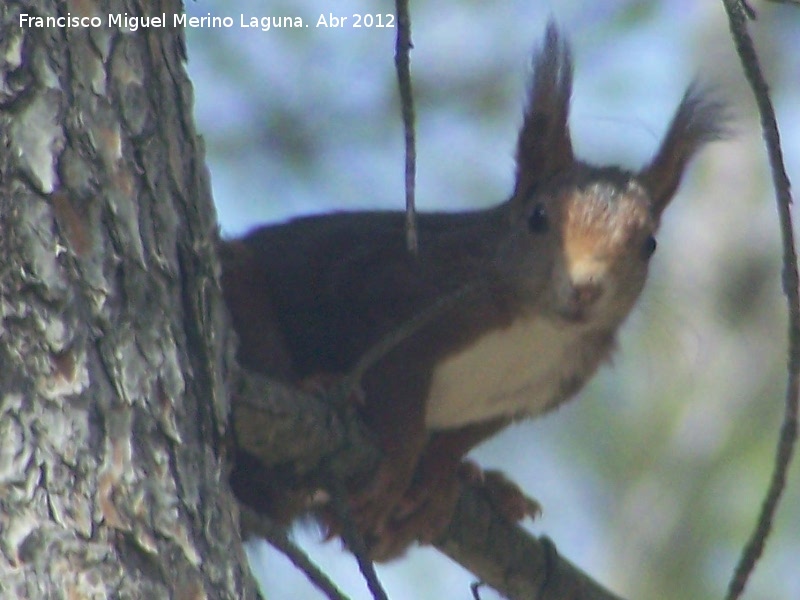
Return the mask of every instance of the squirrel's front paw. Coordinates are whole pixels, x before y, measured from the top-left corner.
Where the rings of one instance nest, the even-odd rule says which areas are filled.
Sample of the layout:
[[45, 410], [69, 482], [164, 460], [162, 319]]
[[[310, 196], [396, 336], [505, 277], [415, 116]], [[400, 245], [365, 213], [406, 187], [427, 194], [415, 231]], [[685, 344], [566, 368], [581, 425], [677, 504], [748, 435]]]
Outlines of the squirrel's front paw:
[[506, 519], [511, 522], [518, 522], [528, 517], [534, 519], [541, 515], [542, 511], [541, 505], [535, 500], [526, 495], [518, 485], [509, 479], [505, 474], [498, 470], [486, 470], [481, 473], [479, 478], [473, 478], [472, 485], [480, 490], [488, 499], [495, 509]]
[[386, 457], [381, 462], [372, 477], [366, 485], [351, 494], [349, 503], [353, 520], [355, 524], [368, 541], [371, 537], [380, 536], [384, 528], [409, 488], [414, 470], [414, 460], [409, 457]]
[[433, 543], [444, 531], [451, 521], [463, 483], [471, 484], [477, 479], [483, 481], [483, 473], [474, 462], [467, 460], [459, 460], [445, 454], [426, 452], [421, 459], [409, 488], [384, 528], [371, 544], [371, 552], [376, 560], [386, 560], [401, 555], [412, 543], [428, 544]]
[[369, 542], [370, 553], [374, 560], [384, 561], [400, 556], [412, 543], [429, 544], [441, 535], [450, 522], [461, 490], [458, 464], [453, 464], [448, 469], [435, 468], [422, 464], [416, 474], [411, 485], [383, 527]]

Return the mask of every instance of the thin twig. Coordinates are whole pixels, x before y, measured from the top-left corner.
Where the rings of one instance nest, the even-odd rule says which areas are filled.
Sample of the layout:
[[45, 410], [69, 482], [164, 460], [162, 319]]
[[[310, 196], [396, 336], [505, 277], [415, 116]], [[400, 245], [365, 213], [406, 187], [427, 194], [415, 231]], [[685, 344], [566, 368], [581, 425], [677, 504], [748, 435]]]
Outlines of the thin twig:
[[316, 564], [312, 562], [308, 555], [289, 539], [284, 529], [276, 525], [268, 518], [243, 505], [239, 505], [242, 515], [247, 521], [249, 529], [265, 539], [274, 547], [287, 557], [308, 579], [311, 583], [331, 600], [349, 600]]
[[396, 0], [397, 32], [395, 52], [395, 62], [399, 86], [405, 142], [405, 188], [406, 210], [406, 240], [408, 249], [412, 254], [416, 255], [418, 251], [418, 239], [415, 200], [415, 179], [416, 171], [415, 120], [410, 72], [410, 50], [413, 46], [411, 39], [411, 24], [407, 0]]
[[346, 490], [339, 480], [333, 480], [328, 483], [331, 494], [331, 502], [342, 527], [342, 537], [355, 558], [374, 600], [389, 600], [375, 571], [374, 564], [368, 557], [368, 552], [363, 539], [353, 521], [352, 516], [346, 501]]
[[480, 588], [484, 586], [484, 582], [480, 581], [475, 581], [470, 584], [470, 590], [472, 594], [473, 600], [481, 600], [480, 593]]
[[789, 180], [785, 170], [776, 118], [764, 77], [752, 41], [747, 30], [747, 8], [742, 0], [722, 0], [728, 15], [731, 32], [746, 75], [756, 99], [761, 119], [761, 124], [770, 162], [781, 228], [783, 251], [783, 288], [787, 299], [789, 318], [788, 374], [784, 414], [774, 462], [774, 467], [768, 491], [764, 499], [756, 526], [744, 548], [729, 585], [727, 599], [732, 600], [739, 598], [763, 550], [772, 526], [773, 519], [786, 484], [788, 468], [792, 458], [798, 429], [798, 394], [800, 390], [800, 293], [796, 253], [790, 207], [792, 203]]

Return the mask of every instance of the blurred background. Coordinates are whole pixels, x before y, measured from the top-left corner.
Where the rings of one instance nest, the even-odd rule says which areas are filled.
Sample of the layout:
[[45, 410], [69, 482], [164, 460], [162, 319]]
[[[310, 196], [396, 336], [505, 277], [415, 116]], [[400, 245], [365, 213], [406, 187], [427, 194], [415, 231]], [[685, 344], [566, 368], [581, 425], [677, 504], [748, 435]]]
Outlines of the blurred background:
[[[576, 67], [571, 123], [576, 154], [591, 162], [638, 168], [650, 158], [687, 84], [696, 76], [716, 85], [736, 113], [735, 137], [702, 151], [665, 217], [646, 293], [622, 333], [619, 353], [576, 400], [548, 417], [515, 426], [473, 453], [482, 466], [503, 468], [544, 506], [544, 516], [528, 528], [552, 538], [561, 553], [625, 598], [694, 599], [721, 598], [739, 553], [754, 524], [771, 470], [784, 396], [786, 319], [780, 287], [780, 252], [777, 216], [754, 104], [733, 48], [721, 2], [684, 0], [506, 1], [412, 1], [412, 73], [417, 115], [418, 162], [417, 201], [420, 209], [462, 210], [499, 203], [509, 195], [513, 179], [513, 153], [531, 50], [539, 44], [547, 19], [553, 17], [572, 41]], [[395, 28], [352, 28], [353, 14], [392, 13], [394, 3], [360, 0], [196, 1], [185, 6], [192, 16], [232, 16], [234, 28], [187, 30], [190, 72], [195, 85], [197, 126], [204, 136], [222, 233], [234, 236], [259, 223], [334, 209], [403, 208], [403, 140], [393, 59]], [[750, 25], [776, 105], [790, 178], [800, 182], [800, 8], [752, 0], [760, 19]], [[748, 599], [798, 599], [800, 593], [800, 463], [795, 459], [771, 540], [746, 593]], [[431, 549], [412, 549], [405, 558], [378, 570], [392, 599], [470, 598], [471, 575]], [[268, 599], [321, 597], [291, 565], [262, 542], [249, 545], [251, 562]], [[315, 531], [298, 531], [295, 538], [354, 600], [369, 597], [352, 558], [334, 543], [320, 544]], [[240, 15], [301, 17], [309, 28], [264, 30], [239, 27]], [[320, 15], [349, 16], [344, 28], [314, 28]], [[481, 590], [484, 600], [497, 597], [489, 590]]]

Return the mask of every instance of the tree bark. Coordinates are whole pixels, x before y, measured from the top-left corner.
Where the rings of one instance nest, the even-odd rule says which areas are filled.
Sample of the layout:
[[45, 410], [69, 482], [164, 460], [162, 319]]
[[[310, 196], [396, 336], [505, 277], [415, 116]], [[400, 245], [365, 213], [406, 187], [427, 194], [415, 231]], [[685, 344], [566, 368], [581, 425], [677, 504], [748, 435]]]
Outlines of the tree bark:
[[[172, 14], [183, 10], [179, 0], [107, 2], [41, 0], [0, 4], [0, 422], [0, 597], [40, 598], [254, 598], [256, 594], [239, 535], [237, 512], [226, 484], [224, 432], [229, 408], [226, 384], [232, 349], [217, 281], [216, 222], [201, 145], [192, 121], [192, 90], [184, 69], [185, 55], [183, 31], [172, 27]], [[102, 27], [44, 27], [20, 26], [20, 15], [99, 17]], [[129, 31], [110, 26], [108, 14], [167, 15], [166, 26]]]
[[[0, 3], [0, 364], [0, 598], [256, 598], [239, 531], [238, 511], [227, 484], [226, 449], [230, 374], [234, 370], [233, 345], [218, 284], [217, 223], [204, 164], [204, 152], [192, 121], [192, 90], [184, 69], [185, 51], [182, 29], [173, 27], [172, 15], [183, 11], [179, 0], [110, 1], [100, 6], [84, 0]], [[241, 392], [235, 417], [239, 440], [246, 449], [311, 470], [335, 453], [344, 459], [329, 463], [336, 476], [376, 463], [377, 455], [364, 438], [359, 421], [333, 419], [330, 406], [293, 389], [283, 394], [259, 387]], [[501, 527], [485, 502], [468, 493], [461, 499], [456, 519], [437, 547], [511, 597], [612, 598], [551, 551], [515, 528], [503, 528], [501, 536], [484, 533]], [[127, 14], [138, 17], [167, 15], [163, 26], [121, 31], [108, 17]], [[99, 18], [100, 26], [37, 26], [20, 16]], [[501, 553], [489, 542], [499, 539], [514, 551]], [[236, 385], [245, 386], [265, 383], [246, 375]]]

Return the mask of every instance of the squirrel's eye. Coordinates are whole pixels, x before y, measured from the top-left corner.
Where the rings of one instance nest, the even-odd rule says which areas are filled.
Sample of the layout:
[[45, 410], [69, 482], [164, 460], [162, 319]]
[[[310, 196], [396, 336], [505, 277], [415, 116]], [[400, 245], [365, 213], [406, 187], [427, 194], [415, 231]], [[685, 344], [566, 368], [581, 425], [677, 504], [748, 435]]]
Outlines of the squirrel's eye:
[[657, 242], [654, 236], [650, 235], [644, 241], [642, 247], [642, 255], [645, 260], [650, 258], [654, 253], [657, 247]]
[[528, 226], [531, 232], [538, 234], [546, 233], [549, 229], [549, 221], [546, 209], [542, 204], [537, 204], [534, 208], [528, 219]]

